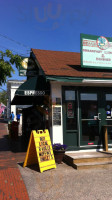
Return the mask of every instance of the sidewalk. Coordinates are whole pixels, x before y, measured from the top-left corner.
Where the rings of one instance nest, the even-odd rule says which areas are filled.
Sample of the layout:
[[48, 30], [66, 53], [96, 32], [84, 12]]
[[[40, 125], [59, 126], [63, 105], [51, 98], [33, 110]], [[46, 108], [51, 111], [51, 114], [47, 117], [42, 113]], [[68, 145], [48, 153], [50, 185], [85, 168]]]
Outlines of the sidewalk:
[[112, 200], [112, 191], [111, 193], [112, 185], [112, 165], [107, 168], [101, 168], [85, 170], [76, 170], [70, 166], [69, 166], [64, 163], [57, 165], [57, 169], [48, 170], [41, 173], [37, 170], [37, 165], [32, 166], [23, 168], [22, 165], [26, 154], [26, 150], [22, 144], [21, 137], [17, 141], [8, 139], [7, 131], [6, 130], [7, 124], [0, 122], [0, 200], [6, 200], [10, 199], [17, 200], [72, 200]]
[[14, 140], [9, 139], [7, 131], [7, 123], [4, 123], [3, 119], [0, 119], [0, 200], [9, 200], [7, 199], [15, 200], [29, 200], [28, 194], [24, 183], [17, 164], [19, 162], [23, 162], [26, 154], [25, 149], [20, 141], [20, 139]]

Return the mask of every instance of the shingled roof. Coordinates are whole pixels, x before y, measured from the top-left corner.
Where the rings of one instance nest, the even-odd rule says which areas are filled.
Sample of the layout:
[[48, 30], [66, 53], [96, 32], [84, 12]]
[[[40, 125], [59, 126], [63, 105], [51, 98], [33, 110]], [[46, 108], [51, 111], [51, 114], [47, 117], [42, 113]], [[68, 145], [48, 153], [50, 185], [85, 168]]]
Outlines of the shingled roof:
[[79, 77], [96, 78], [112, 78], [112, 71], [102, 70], [97, 70], [87, 69], [81, 68], [80, 53], [70, 52], [58, 51], [44, 50], [32, 49], [32, 51], [45, 74], [51, 76], [51, 75], [56, 76]]

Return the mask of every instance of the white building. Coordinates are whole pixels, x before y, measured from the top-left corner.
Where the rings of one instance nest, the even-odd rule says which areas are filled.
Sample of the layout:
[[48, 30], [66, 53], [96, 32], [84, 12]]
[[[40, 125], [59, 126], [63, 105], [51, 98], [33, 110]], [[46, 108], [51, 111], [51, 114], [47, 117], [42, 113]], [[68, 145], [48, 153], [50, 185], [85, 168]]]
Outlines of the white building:
[[15, 105], [11, 105], [11, 102], [14, 97], [16, 91], [19, 87], [19, 86], [25, 82], [25, 80], [9, 80], [7, 83], [7, 97], [8, 95], [7, 104], [7, 119], [11, 118], [10, 117], [11, 112], [13, 111], [15, 116], [14, 120], [16, 121], [16, 117], [17, 111], [21, 109], [22, 107], [23, 106]]

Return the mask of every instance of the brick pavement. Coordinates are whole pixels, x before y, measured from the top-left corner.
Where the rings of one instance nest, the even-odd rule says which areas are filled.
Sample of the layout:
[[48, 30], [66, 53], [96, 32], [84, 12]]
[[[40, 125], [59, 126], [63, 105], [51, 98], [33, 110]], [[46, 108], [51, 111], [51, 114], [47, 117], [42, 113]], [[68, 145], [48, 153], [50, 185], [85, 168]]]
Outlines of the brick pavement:
[[21, 163], [24, 161], [25, 155], [26, 154], [25, 149], [23, 145], [22, 140], [21, 141], [19, 137], [17, 140], [10, 139], [8, 136], [7, 129], [7, 124], [2, 121], [4, 120], [0, 119], [0, 200], [9, 200], [7, 199], [16, 200], [29, 200], [28, 194], [24, 183], [22, 177], [18, 168], [18, 164], [16, 163]]

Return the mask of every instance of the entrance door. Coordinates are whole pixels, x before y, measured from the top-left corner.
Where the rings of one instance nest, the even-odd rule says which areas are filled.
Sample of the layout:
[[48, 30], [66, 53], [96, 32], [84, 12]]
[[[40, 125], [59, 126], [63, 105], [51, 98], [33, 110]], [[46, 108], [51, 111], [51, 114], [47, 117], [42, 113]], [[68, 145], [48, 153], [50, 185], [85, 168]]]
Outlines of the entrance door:
[[[80, 134], [80, 145], [101, 145], [102, 142], [103, 144], [103, 125], [110, 124], [108, 125], [112, 124], [112, 93], [108, 92], [104, 92], [104, 90], [103, 89], [95, 90], [91, 89], [91, 91], [89, 90], [88, 92], [87, 90], [83, 91], [80, 92], [80, 127], [81, 125]], [[112, 127], [109, 127], [108, 130], [109, 139], [109, 143], [112, 143]]]
[[66, 144], [70, 149], [71, 150], [76, 149], [78, 146], [78, 128], [78, 108], [77, 93], [77, 89], [76, 91], [75, 87], [63, 87], [63, 94], [62, 92], [63, 98], [63, 140], [64, 144]]
[[101, 111], [102, 107], [100, 103], [102, 102], [99, 100], [99, 96], [98, 92], [90, 92], [84, 91], [80, 93], [80, 109], [81, 119], [80, 123], [81, 127], [80, 145], [95, 145], [99, 143], [97, 142], [100, 142], [101, 123]]
[[[63, 87], [63, 94], [62, 92], [63, 98], [63, 141], [69, 148], [71, 150], [79, 149], [84, 147], [85, 148], [89, 146], [94, 147], [95, 145], [95, 148], [99, 146], [103, 143], [103, 125], [112, 125], [112, 94], [111, 89], [107, 88], [87, 88], [69, 87], [65, 86], [67, 87]], [[112, 127], [108, 127], [108, 142], [111, 146], [112, 142]]]

